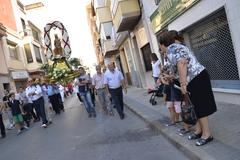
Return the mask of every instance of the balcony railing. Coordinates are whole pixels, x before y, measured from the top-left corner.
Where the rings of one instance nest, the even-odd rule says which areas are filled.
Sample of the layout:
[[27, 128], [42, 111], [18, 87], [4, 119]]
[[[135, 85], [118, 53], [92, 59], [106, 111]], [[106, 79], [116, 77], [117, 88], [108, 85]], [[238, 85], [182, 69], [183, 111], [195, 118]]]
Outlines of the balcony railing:
[[117, 0], [113, 0], [111, 4], [111, 10], [113, 18], [113, 22], [117, 32], [119, 32], [131, 30], [134, 28], [138, 21], [141, 14], [139, 5], [138, 0], [120, 0], [122, 1]]
[[112, 18], [110, 12], [110, 8], [108, 7], [99, 7], [101, 8], [97, 8], [96, 11], [96, 24], [99, 30], [99, 28], [101, 23], [111, 22], [112, 20]]
[[107, 57], [112, 54], [117, 50], [115, 47], [114, 42], [111, 40], [103, 40], [102, 43], [102, 51], [105, 57]]

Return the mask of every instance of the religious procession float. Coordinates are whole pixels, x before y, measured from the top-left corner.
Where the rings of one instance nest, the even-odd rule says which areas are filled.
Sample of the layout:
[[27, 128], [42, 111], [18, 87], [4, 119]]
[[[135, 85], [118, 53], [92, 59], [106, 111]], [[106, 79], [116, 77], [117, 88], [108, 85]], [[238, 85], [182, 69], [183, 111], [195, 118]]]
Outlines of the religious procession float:
[[[45, 78], [44, 76], [45, 81], [51, 82], [55, 82], [66, 83], [73, 80], [75, 77], [79, 76], [79, 75], [78, 71], [73, 70], [71, 66], [69, 65], [68, 58], [69, 60], [71, 54], [71, 50], [69, 38], [68, 33], [66, 29], [62, 23], [58, 21], [54, 21], [45, 25], [44, 32], [44, 41], [46, 48], [46, 54], [48, 59], [48, 63], [45, 64], [45, 67], [47, 67], [47, 70], [45, 70]], [[54, 35], [54, 41], [51, 40], [51, 30], [56, 30], [57, 28], [61, 32], [61, 36], [56, 33]], [[52, 42], [54, 46], [54, 48], [52, 48], [52, 47]], [[61, 37], [63, 38], [58, 38]]]

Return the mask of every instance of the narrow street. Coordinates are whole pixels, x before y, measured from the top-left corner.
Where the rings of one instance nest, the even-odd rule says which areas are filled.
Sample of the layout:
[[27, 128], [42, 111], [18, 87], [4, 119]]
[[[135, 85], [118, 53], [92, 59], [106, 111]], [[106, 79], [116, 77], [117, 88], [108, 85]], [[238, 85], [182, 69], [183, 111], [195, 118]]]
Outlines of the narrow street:
[[41, 123], [36, 123], [27, 131], [18, 136], [15, 134], [15, 130], [8, 131], [7, 136], [5, 139], [0, 140], [0, 148], [1, 154], [0, 159], [3, 160], [9, 159], [10, 160], [16, 159], [23, 160], [65, 160], [69, 159], [100, 160], [154, 160], [158, 159], [179, 160], [186, 160], [187, 158], [160, 135], [154, 132], [141, 120], [132, 113], [126, 110], [126, 118], [121, 121], [117, 115], [111, 117], [103, 115], [97, 106], [98, 110], [98, 114], [96, 119], [93, 118], [89, 119], [83, 107], [75, 96], [68, 98], [65, 104], [66, 111], [60, 115], [54, 117], [54, 122], [46, 130], [40, 127]]

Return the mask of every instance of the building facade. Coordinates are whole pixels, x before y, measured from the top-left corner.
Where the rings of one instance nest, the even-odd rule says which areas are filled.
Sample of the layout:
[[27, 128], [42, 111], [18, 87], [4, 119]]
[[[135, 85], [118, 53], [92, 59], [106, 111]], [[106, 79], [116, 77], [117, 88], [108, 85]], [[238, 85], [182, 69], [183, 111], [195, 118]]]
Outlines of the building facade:
[[[111, 60], [115, 60], [127, 79], [129, 85], [146, 88], [153, 85], [152, 70], [151, 66], [150, 53], [156, 53], [161, 60], [157, 38], [163, 30], [176, 30], [180, 32], [184, 35], [185, 43], [194, 53], [199, 61], [206, 67], [210, 74], [213, 89], [215, 94], [218, 99], [225, 99], [224, 101], [233, 103], [234, 101], [240, 103], [238, 99], [240, 91], [240, 50], [238, 29], [240, 26], [240, 17], [236, 15], [240, 7], [240, 1], [236, 0], [229, 1], [221, 0], [212, 1], [210, 0], [147, 0], [95, 0], [93, 4], [96, 9], [96, 4], [101, 6], [101, 11], [106, 7], [110, 5], [110, 13], [112, 21], [108, 20], [108, 29], [112, 25], [111, 38], [115, 51], [110, 53]], [[109, 14], [109, 9], [104, 12], [96, 11], [96, 20], [100, 19]], [[103, 23], [97, 24], [100, 35], [105, 31], [101, 28]], [[105, 60], [109, 57], [104, 54]], [[99, 39], [104, 39], [101, 35]]]
[[213, 1], [209, 0], [191, 0], [183, 1], [163, 0], [159, 2], [160, 3], [154, 6], [158, 7], [151, 13], [149, 6], [145, 4], [149, 2], [142, 0], [143, 4], [148, 12], [147, 12], [151, 23], [149, 23], [152, 29], [152, 37], [157, 37], [164, 29], [181, 31], [180, 32], [184, 35], [185, 43], [194, 53], [197, 58], [207, 69], [211, 77], [212, 86], [216, 96], [220, 100], [232, 103], [240, 103], [238, 99], [240, 91], [240, 54], [239, 37], [240, 17], [236, 14], [240, 7], [240, 2], [237, 0], [228, 1], [222, 0], [217, 0]]
[[2, 89], [15, 91], [21, 86], [26, 86], [28, 76], [35, 77], [41, 77], [40, 65], [45, 61], [45, 57], [43, 53], [44, 49], [42, 43], [41, 33], [40, 29], [31, 22], [27, 17], [27, 12], [24, 5], [21, 1], [17, 0], [5, 0], [7, 1], [1, 2], [1, 6], [0, 22], [5, 31], [5, 34], [2, 34], [0, 42], [1, 42], [0, 55], [4, 58], [0, 60], [5, 62], [2, 63], [6, 65], [7, 69], [7, 73], [1, 74], [1, 79], [0, 83], [1, 87], [1, 93], [4, 91]]
[[141, 85], [137, 66], [135, 64], [135, 57], [134, 52], [135, 54], [134, 44], [131, 38], [130, 31], [134, 28], [138, 21], [140, 16], [140, 8], [137, 0], [125, 0], [121, 1], [113, 0], [96, 0], [92, 2], [95, 9], [96, 15], [96, 23], [98, 31], [100, 36], [99, 39], [99, 43], [101, 47], [101, 51], [104, 55], [104, 59], [105, 65], [111, 61], [115, 61], [117, 68], [122, 71], [128, 84], [133, 86], [140, 87]]
[[91, 33], [93, 42], [93, 45], [97, 59], [97, 63], [101, 65], [104, 65], [104, 57], [102, 52], [101, 51], [101, 45], [99, 35], [96, 24], [96, 14], [93, 6], [91, 2], [90, 4], [88, 4], [86, 8], [87, 14], [88, 24], [90, 28]]

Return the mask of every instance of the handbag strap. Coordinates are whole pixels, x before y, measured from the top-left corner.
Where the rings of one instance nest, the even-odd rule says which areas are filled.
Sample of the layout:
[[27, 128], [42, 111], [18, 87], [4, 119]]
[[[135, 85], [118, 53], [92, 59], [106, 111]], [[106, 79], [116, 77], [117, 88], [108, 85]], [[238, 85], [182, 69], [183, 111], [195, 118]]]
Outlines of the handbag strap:
[[[190, 98], [190, 92], [185, 93], [187, 94], [182, 94], [186, 104], [186, 100], [190, 105], [190, 107], [191, 105], [193, 109], [194, 108], [194, 104], [193, 106], [191, 99]], [[181, 87], [177, 86], [179, 85], [174, 84], [174, 87], [177, 89], [181, 90]], [[182, 101], [181, 104], [182, 106]]]
[[188, 104], [191, 104], [187, 106], [191, 106], [191, 108], [194, 108], [194, 106], [190, 98], [190, 92], [185, 93], [187, 94], [183, 94], [183, 96], [186, 104], [186, 100]]

